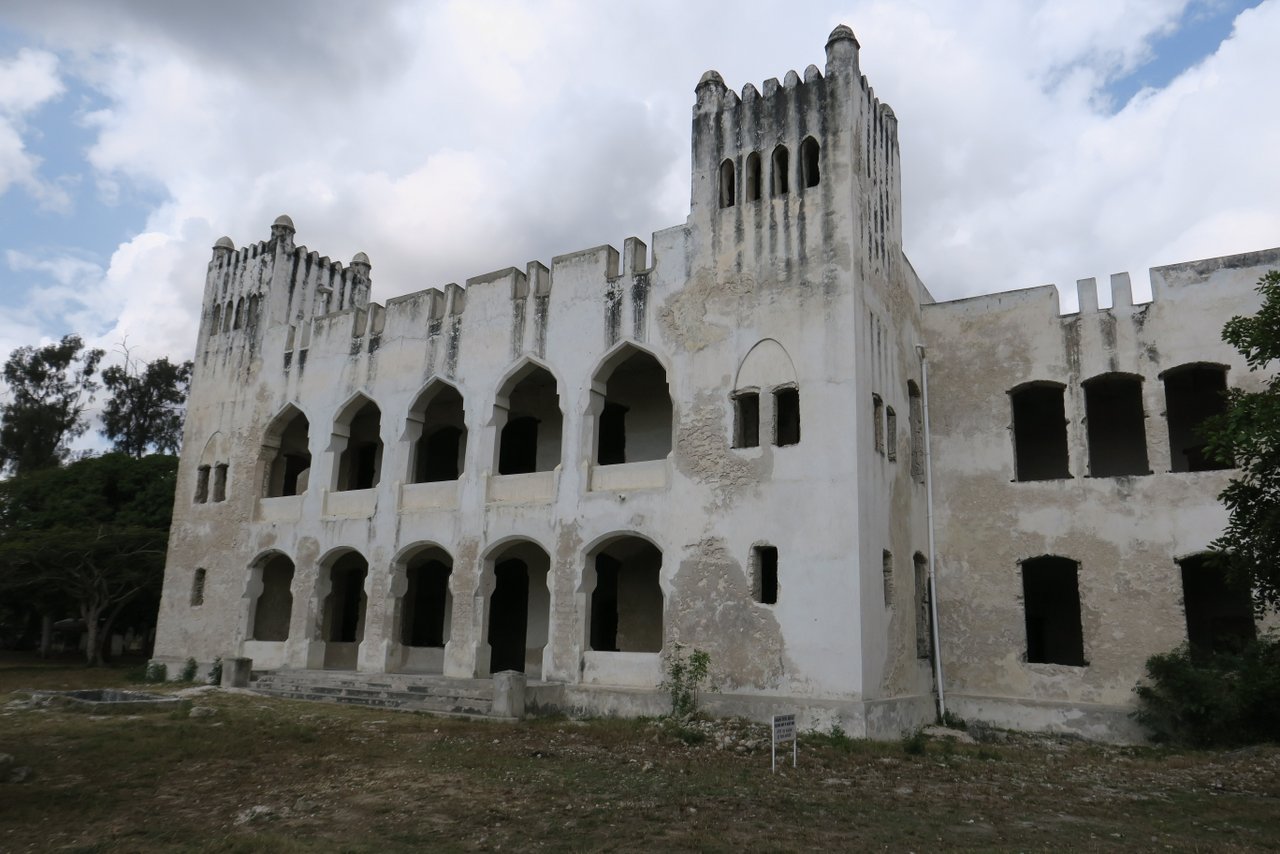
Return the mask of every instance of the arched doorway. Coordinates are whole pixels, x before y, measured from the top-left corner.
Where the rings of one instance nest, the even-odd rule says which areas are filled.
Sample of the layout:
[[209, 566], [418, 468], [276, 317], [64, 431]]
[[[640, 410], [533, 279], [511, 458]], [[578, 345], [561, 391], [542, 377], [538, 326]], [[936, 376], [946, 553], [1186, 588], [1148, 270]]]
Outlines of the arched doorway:
[[359, 648], [364, 636], [367, 599], [364, 588], [369, 565], [362, 555], [353, 550], [344, 552], [328, 563], [321, 571], [321, 584], [327, 583], [328, 591], [321, 604], [320, 638], [324, 643], [324, 669], [355, 670], [358, 664]]
[[532, 541], [523, 540], [510, 543], [496, 552], [491, 559], [492, 584], [486, 610], [486, 638], [489, 654], [487, 673], [491, 674], [507, 670], [524, 672], [534, 679], [541, 678], [543, 653], [548, 639], [550, 600], [548, 581], [550, 559], [546, 551]]

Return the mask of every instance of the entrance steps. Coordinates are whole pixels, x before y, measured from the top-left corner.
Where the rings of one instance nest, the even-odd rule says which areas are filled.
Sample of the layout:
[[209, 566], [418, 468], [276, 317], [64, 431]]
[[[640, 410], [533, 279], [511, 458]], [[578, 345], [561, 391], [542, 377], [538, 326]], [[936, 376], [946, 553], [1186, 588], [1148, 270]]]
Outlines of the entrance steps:
[[439, 715], [474, 717], [489, 717], [492, 713], [494, 691], [491, 679], [464, 679], [422, 674], [384, 673], [360, 673], [351, 671], [295, 670], [254, 671], [249, 688], [259, 693], [280, 698], [341, 703], [393, 710], [427, 712]]

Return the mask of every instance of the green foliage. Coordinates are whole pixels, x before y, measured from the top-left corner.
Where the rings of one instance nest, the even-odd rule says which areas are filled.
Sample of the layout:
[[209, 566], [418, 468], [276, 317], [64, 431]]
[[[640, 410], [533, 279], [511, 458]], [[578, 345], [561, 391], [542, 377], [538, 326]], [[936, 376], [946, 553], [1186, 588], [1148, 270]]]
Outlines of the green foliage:
[[671, 700], [671, 716], [678, 718], [685, 718], [697, 713], [700, 693], [706, 685], [709, 677], [710, 654], [695, 648], [686, 655], [686, 646], [674, 642], [671, 649], [664, 657], [666, 676], [660, 687], [669, 693]]
[[223, 665], [221, 657], [216, 657], [211, 665], [207, 679], [208, 684], [217, 686], [221, 684], [222, 677]]
[[806, 733], [805, 738], [806, 744], [817, 746], [825, 746], [842, 753], [852, 753], [859, 746], [859, 742], [847, 734], [839, 724], [833, 724], [827, 733], [815, 731]]
[[175, 458], [155, 455], [136, 460], [119, 453], [80, 460], [61, 468], [41, 469], [0, 481], [0, 592], [7, 600], [28, 602], [34, 607], [75, 607], [89, 630], [88, 659], [96, 664], [100, 657], [99, 629], [105, 639], [115, 618], [126, 605], [139, 598], [158, 597], [170, 523], [177, 462]]
[[110, 395], [102, 411], [103, 435], [112, 441], [115, 451], [141, 458], [149, 448], [161, 453], [175, 453], [180, 449], [184, 411], [193, 365], [191, 361], [174, 365], [166, 357], [148, 363], [132, 358], [127, 348], [123, 348], [124, 363], [106, 368], [102, 374], [102, 381]]
[[1250, 643], [1238, 654], [1195, 655], [1185, 646], [1168, 653], [1153, 656], [1145, 663], [1149, 683], [1136, 686], [1139, 706], [1133, 717], [1150, 732], [1153, 741], [1199, 747], [1224, 746], [1271, 741], [1280, 743], [1280, 687], [1280, 637], [1266, 636]]
[[164, 683], [167, 679], [167, 666], [163, 663], [154, 661], [147, 664], [144, 678], [147, 683]]
[[942, 725], [949, 728], [959, 730], [968, 730], [968, 725], [966, 720], [950, 710], [946, 710], [943, 715], [941, 721]]
[[198, 669], [198, 663], [193, 657], [189, 657], [184, 663], [183, 667], [179, 674], [178, 680], [185, 683], [189, 683], [194, 682]]
[[103, 354], [102, 350], [85, 348], [79, 335], [67, 335], [58, 343], [38, 348], [27, 346], [13, 350], [4, 366], [3, 375], [10, 397], [0, 408], [0, 469], [13, 474], [23, 474], [56, 465], [67, 457], [69, 442], [84, 433], [87, 428], [82, 415], [99, 386], [93, 378]]
[[910, 756], [916, 756], [923, 755], [926, 751], [927, 740], [922, 731], [918, 730], [908, 735], [904, 736], [901, 742], [904, 753]]
[[[1280, 517], [1280, 375], [1272, 374], [1260, 391], [1250, 392], [1234, 389], [1228, 392], [1226, 412], [1205, 422], [1208, 453], [1219, 461], [1235, 464], [1240, 470], [1219, 497], [1230, 514], [1226, 531], [1211, 544], [1228, 575], [1254, 588], [1257, 611], [1280, 608]], [[1223, 338], [1243, 355], [1251, 371], [1264, 371], [1280, 358], [1280, 271], [1271, 271], [1261, 278], [1257, 288], [1264, 302], [1256, 315], [1233, 317], [1224, 327]]]

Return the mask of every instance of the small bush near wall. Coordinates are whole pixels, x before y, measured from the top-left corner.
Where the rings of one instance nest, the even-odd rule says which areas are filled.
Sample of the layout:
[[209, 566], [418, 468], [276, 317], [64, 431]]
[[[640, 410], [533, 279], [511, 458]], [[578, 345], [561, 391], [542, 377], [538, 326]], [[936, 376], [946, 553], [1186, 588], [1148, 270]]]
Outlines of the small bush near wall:
[[1266, 636], [1246, 644], [1239, 653], [1200, 654], [1183, 646], [1171, 652], [1152, 656], [1146, 663], [1147, 681], [1135, 688], [1140, 703], [1134, 718], [1149, 731], [1154, 742], [1201, 747], [1280, 741], [1280, 637]]

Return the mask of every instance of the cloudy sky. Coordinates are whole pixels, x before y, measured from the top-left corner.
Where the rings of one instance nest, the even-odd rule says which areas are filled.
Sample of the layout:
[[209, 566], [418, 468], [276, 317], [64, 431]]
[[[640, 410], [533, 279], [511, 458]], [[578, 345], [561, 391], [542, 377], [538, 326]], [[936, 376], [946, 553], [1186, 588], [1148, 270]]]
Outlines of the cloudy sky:
[[939, 299], [1131, 271], [1140, 290], [1149, 266], [1280, 245], [1280, 0], [855, 0], [825, 3], [573, 2], [455, 2], [308, 0], [177, 2], [163, 0], [0, 0], [0, 355], [74, 331], [109, 351], [125, 339], [144, 357], [191, 355], [209, 247], [225, 233], [239, 245], [266, 238], [277, 214], [293, 216], [301, 243], [337, 259], [371, 255], [376, 300], [587, 247], [678, 224], [688, 215], [689, 123], [694, 86], [704, 70], [715, 67], [733, 89], [824, 62], [824, 39], [835, 24], [848, 23], [862, 42], [862, 69], [900, 118], [907, 253]]

